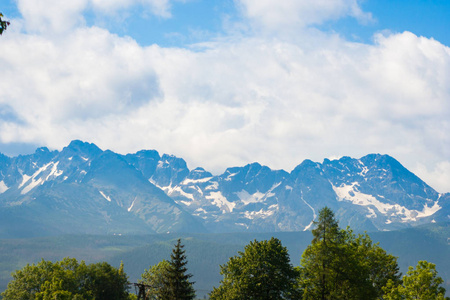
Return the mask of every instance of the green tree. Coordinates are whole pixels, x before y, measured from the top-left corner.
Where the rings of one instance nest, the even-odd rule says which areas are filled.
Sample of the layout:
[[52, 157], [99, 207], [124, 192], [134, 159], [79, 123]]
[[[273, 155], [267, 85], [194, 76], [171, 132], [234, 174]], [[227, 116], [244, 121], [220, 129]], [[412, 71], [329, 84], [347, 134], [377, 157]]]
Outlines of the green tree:
[[209, 299], [299, 299], [300, 293], [296, 288], [297, 279], [299, 272], [291, 264], [287, 249], [283, 247], [279, 239], [272, 238], [268, 241], [252, 241], [245, 247], [244, 252], [239, 252], [238, 256], [231, 257], [227, 264], [221, 266], [221, 274], [224, 276], [219, 287], [213, 289]]
[[61, 299], [82, 300], [92, 299], [101, 300], [101, 299], [120, 300], [129, 298], [127, 277], [123, 270], [123, 266], [118, 270], [106, 263], [101, 263], [86, 265], [82, 260], [79, 264], [75, 258], [66, 258], [55, 263], [43, 260], [36, 264], [28, 265], [12, 274], [13, 280], [9, 282], [7, 288], [2, 294], [4, 300], [34, 299], [39, 300]]
[[304, 299], [331, 299], [336, 296], [336, 291], [338, 287], [342, 283], [340, 278], [345, 271], [340, 269], [346, 266], [340, 265], [338, 258], [348, 254], [342, 246], [344, 243], [344, 234], [340, 229], [331, 208], [326, 207], [319, 211], [318, 220], [314, 222], [315, 229], [312, 230], [313, 236], [312, 242], [303, 253], [301, 263], [302, 267], [302, 285], [304, 289]]
[[126, 275], [123, 271], [123, 264], [119, 270], [104, 262], [94, 264], [90, 264], [87, 269], [87, 277], [85, 289], [88, 291], [93, 300], [115, 300], [128, 299], [128, 280]]
[[450, 299], [450, 298], [445, 298], [445, 289], [440, 285], [443, 283], [443, 279], [437, 275], [435, 264], [424, 261], [419, 261], [415, 269], [410, 266], [407, 275], [403, 276], [402, 281], [400, 284], [393, 282], [391, 279], [384, 288], [385, 292], [385, 300], [414, 300], [418, 299], [423, 300], [439, 300]]
[[7, 29], [7, 27], [11, 24], [9, 23], [11, 22], [2, 20], [3, 15], [0, 11], [0, 35], [2, 35], [3, 31]]
[[377, 244], [373, 244], [370, 238], [367, 234], [355, 236], [349, 228], [345, 230], [340, 229], [331, 209], [325, 207], [320, 212], [313, 231], [313, 241], [302, 254], [300, 285], [304, 292], [303, 299], [374, 299], [381, 298], [383, 294], [383, 286], [391, 279], [394, 283], [399, 281], [397, 258], [388, 254]]
[[169, 300], [189, 300], [195, 298], [195, 292], [193, 287], [193, 283], [189, 279], [193, 276], [187, 272], [187, 267], [186, 269], [187, 262], [184, 247], [181, 242], [179, 238], [171, 254], [171, 258], [169, 262], [167, 277], [165, 277], [162, 289], [160, 290], [162, 295], [162, 299]]
[[370, 288], [370, 293], [376, 298], [382, 298], [384, 293], [383, 288], [389, 280], [395, 283], [400, 283], [401, 272], [400, 274], [396, 256], [389, 254], [376, 243], [374, 244], [370, 238], [366, 233], [355, 236], [350, 229], [347, 228], [346, 233], [347, 235], [346, 242], [354, 256], [358, 266], [363, 271], [361, 275], [365, 277], [365, 280], [369, 282]]
[[165, 286], [164, 283], [168, 276], [170, 264], [167, 260], [163, 260], [155, 265], [150, 267], [149, 269], [144, 271], [139, 282], [149, 286], [146, 290], [146, 295], [148, 299], [162, 299]]

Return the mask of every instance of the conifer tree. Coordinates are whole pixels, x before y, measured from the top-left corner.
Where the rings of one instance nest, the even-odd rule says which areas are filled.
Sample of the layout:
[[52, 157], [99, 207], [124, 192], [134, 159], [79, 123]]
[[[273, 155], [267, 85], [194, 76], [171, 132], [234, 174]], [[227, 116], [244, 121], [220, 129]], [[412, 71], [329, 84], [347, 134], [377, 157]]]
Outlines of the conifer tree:
[[186, 268], [187, 262], [185, 254], [184, 245], [181, 244], [181, 240], [179, 238], [172, 252], [171, 257], [168, 268], [167, 276], [164, 281], [164, 286], [161, 292], [163, 296], [162, 298], [168, 300], [190, 300], [195, 298], [195, 292], [193, 286], [193, 282], [189, 281], [193, 274], [186, 273], [188, 268]]
[[316, 228], [312, 232], [314, 237], [311, 244], [307, 248], [302, 255], [300, 284], [303, 290], [303, 299], [319, 299], [323, 300], [336, 299], [382, 299], [384, 293], [382, 287], [390, 280], [395, 283], [399, 282], [400, 275], [396, 257], [388, 254], [377, 244], [373, 244], [367, 234], [355, 236], [349, 228], [345, 230], [340, 229], [333, 213], [329, 208], [325, 207], [320, 211], [318, 219], [314, 224]]

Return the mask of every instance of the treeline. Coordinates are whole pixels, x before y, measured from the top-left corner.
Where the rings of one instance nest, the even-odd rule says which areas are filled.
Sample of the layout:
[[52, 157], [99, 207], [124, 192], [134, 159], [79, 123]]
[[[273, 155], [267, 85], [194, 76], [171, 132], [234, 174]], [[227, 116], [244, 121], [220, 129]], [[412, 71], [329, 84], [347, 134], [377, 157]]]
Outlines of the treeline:
[[[332, 211], [326, 207], [320, 211], [318, 219], [315, 223], [312, 242], [303, 253], [300, 266], [293, 266], [286, 247], [276, 238], [261, 241], [253, 240], [240, 252], [220, 268], [223, 278], [220, 283], [210, 294], [210, 299], [371, 299], [386, 299], [390, 300], [405, 299], [445, 299], [445, 290], [442, 286], [443, 280], [438, 276], [434, 264], [421, 260], [415, 268], [411, 267], [405, 276], [401, 276], [397, 262], [397, 258], [389, 254], [377, 244], [374, 244], [367, 234], [354, 234], [350, 228], [340, 229]], [[83, 262], [79, 263], [74, 259], [67, 258], [59, 262], [54, 263], [43, 260], [35, 265], [28, 265], [21, 270], [16, 271], [2, 296], [7, 299], [137, 299], [136, 295], [129, 292], [130, 286], [122, 265], [117, 269], [105, 263], [87, 265]], [[188, 272], [186, 254], [179, 239], [173, 249], [169, 260], [163, 260], [144, 271], [139, 282], [139, 299], [196, 299], [191, 276]]]

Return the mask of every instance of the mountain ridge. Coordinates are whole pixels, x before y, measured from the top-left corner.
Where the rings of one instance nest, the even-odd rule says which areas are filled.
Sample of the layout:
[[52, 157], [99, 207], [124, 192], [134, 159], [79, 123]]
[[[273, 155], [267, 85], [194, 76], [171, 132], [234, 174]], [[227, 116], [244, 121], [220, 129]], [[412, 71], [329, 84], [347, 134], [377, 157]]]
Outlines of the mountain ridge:
[[[333, 209], [342, 224], [349, 225], [358, 230], [392, 230], [435, 222], [445, 222], [450, 220], [450, 194], [439, 194], [390, 155], [370, 154], [358, 159], [343, 157], [337, 160], [326, 159], [321, 163], [305, 160], [289, 172], [282, 170], [273, 170], [256, 162], [240, 167], [228, 167], [223, 174], [215, 175], [202, 168], [188, 169], [186, 162], [181, 158], [166, 154], [161, 155], [155, 150], [142, 150], [125, 155], [102, 149], [91, 143], [74, 140], [60, 151], [51, 151], [45, 147], [38, 148], [33, 154], [10, 157], [0, 154], [0, 216], [8, 216], [0, 224], [18, 235], [47, 235], [72, 233], [113, 234], [180, 232], [241, 232], [296, 231], [309, 230], [320, 208], [326, 205]], [[27, 233], [27, 222], [34, 228], [42, 228], [39, 234], [32, 230]], [[8, 236], [6, 229], [0, 232], [0, 237]]]

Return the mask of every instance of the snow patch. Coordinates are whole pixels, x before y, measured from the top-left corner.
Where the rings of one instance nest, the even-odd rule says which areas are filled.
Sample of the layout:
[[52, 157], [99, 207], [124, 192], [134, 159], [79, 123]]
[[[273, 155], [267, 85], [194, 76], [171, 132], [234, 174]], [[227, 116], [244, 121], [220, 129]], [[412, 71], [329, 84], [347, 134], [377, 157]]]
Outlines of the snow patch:
[[261, 201], [264, 197], [266, 195], [260, 192], [257, 192], [251, 195], [246, 191], [244, 190], [235, 193], [245, 206], [251, 203], [257, 203]]
[[133, 201], [131, 205], [128, 209], [128, 211], [129, 213], [132, 209], [134, 205], [137, 198], [137, 196], [136, 196]]
[[195, 200], [194, 196], [191, 194], [187, 193], [179, 186], [171, 187], [173, 186], [168, 186], [162, 188], [166, 193], [169, 196], [173, 196], [178, 194], [193, 201]]
[[5, 181], [1, 181], [0, 184], [0, 194], [4, 193], [5, 191], [9, 189], [4, 182]]
[[221, 209], [223, 213], [228, 212], [232, 212], [234, 208], [236, 205], [236, 203], [231, 202], [227, 200], [227, 198], [222, 195], [220, 191], [218, 192], [212, 192], [209, 194], [211, 195], [204, 198], [213, 200], [212, 203]]
[[248, 212], [248, 211], [244, 213], [244, 217], [248, 219], [253, 219], [260, 218], [264, 219], [269, 217], [273, 215], [278, 208], [278, 206], [276, 203], [275, 205], [271, 205], [268, 210], [261, 209], [258, 211], [254, 211]]
[[34, 180], [34, 178], [32, 178], [32, 180], [30, 184], [23, 188], [23, 190], [21, 192], [22, 195], [27, 193], [31, 190], [37, 186], [41, 184], [43, 184], [44, 181], [40, 177], [38, 180]]
[[111, 202], [111, 198], [110, 197], [105, 195], [102, 191], [99, 191], [102, 196], [108, 201]]
[[377, 216], [375, 212], [372, 208], [368, 207], [367, 208], [369, 212], [369, 214], [365, 216], [368, 218], [376, 218]]
[[22, 177], [22, 183], [19, 185], [18, 189], [20, 189], [27, 181], [28, 183], [28, 180], [32, 177], [25, 174], [23, 174]]
[[247, 229], [249, 229], [249, 226], [247, 224], [243, 223], [235, 223], [235, 225], [245, 227]]
[[27, 193], [34, 188], [39, 185], [43, 184], [45, 181], [42, 177], [37, 179], [36, 178], [51, 165], [54, 165], [50, 174], [47, 178], [52, 174], [57, 172], [57, 167], [58, 163], [50, 162], [42, 167], [38, 170], [31, 176], [25, 175], [24, 173], [22, 182], [19, 186], [19, 190], [26, 183], [30, 181], [31, 179], [31, 182], [26, 186], [22, 189], [21, 193], [22, 195]]
[[55, 178], [63, 174], [63, 171], [57, 169], [59, 162], [55, 162], [57, 163], [53, 163], [52, 169], [50, 173], [46, 178], [45, 181], [49, 180], [49, 178], [53, 176]]
[[232, 180], [232, 176], [233, 177], [239, 173], [240, 172], [235, 172], [237, 173], [232, 173], [228, 175], [225, 179], [225, 181], [231, 181]]
[[305, 227], [303, 231], [306, 231], [310, 229], [313, 224], [315, 219], [316, 219], [317, 216], [314, 208], [308, 203], [304, 200], [303, 195], [301, 198], [304, 203], [308, 206], [310, 207], [310, 208], [313, 212], [313, 219], [310, 223], [310, 224]]
[[262, 202], [263, 200], [268, 198], [274, 196], [273, 190], [278, 187], [281, 183], [281, 182], [278, 183], [273, 185], [266, 193], [262, 193], [258, 191], [253, 194], [249, 194], [247, 191], [243, 190], [235, 193], [245, 206], [251, 203], [255, 203]]
[[205, 188], [205, 190], [217, 190], [219, 186], [219, 183], [215, 181], [210, 183], [212, 184], [210, 185]]
[[208, 181], [212, 179], [214, 177], [205, 177], [207, 178], [197, 179], [186, 179], [181, 182], [182, 185], [186, 185], [199, 183], [203, 183]]
[[364, 163], [360, 160], [358, 160], [359, 163], [362, 167], [362, 169], [360, 173], [359, 174], [359, 175], [364, 177], [367, 173], [369, 171], [368, 167], [364, 165]]
[[203, 219], [207, 219], [207, 216], [204, 215], [207, 214], [206, 210], [205, 210], [202, 208], [198, 208], [194, 211], [193, 215], [199, 217]]
[[207, 211], [205, 209], [201, 208], [198, 208], [193, 212], [198, 212], [205, 213], [206, 215]]
[[[365, 206], [371, 206], [377, 209], [381, 213], [385, 215], [396, 216], [402, 216], [402, 222], [415, 221], [419, 218], [427, 217], [432, 215], [441, 209], [437, 201], [434, 202], [433, 206], [429, 207], [426, 203], [421, 211], [415, 210], [410, 210], [400, 205], [396, 204], [392, 205], [393, 204], [384, 203], [379, 200], [374, 196], [362, 193], [357, 189], [358, 184], [359, 183], [355, 182], [350, 185], [343, 184], [339, 187], [332, 186], [340, 201], [349, 201], [356, 205]], [[369, 215], [372, 216], [373, 214]]]

